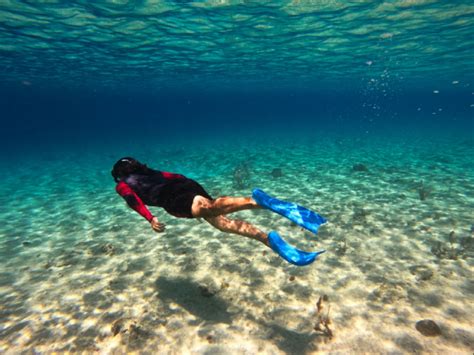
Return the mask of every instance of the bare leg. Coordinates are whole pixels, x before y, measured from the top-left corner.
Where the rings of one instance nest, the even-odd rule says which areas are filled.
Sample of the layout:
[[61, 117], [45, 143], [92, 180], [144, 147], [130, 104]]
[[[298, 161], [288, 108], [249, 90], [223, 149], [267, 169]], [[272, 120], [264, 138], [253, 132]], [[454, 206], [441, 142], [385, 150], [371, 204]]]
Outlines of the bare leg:
[[214, 200], [211, 200], [199, 195], [194, 198], [192, 206], [192, 213], [194, 217], [202, 218], [219, 216], [243, 210], [249, 209], [253, 209], [262, 208], [250, 197], [220, 197]]
[[268, 239], [267, 235], [263, 232], [251, 224], [244, 221], [238, 220], [233, 220], [228, 218], [224, 216], [217, 216], [215, 217], [203, 217], [206, 221], [216, 228], [224, 232], [229, 233], [237, 234], [260, 241], [267, 246], [269, 246]]

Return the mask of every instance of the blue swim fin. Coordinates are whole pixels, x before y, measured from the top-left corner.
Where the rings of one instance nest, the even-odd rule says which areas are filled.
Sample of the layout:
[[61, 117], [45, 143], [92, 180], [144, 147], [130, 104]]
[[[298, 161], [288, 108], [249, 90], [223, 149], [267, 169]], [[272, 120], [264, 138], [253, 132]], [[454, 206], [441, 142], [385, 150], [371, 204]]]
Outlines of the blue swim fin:
[[318, 230], [319, 226], [327, 222], [326, 219], [315, 212], [294, 203], [279, 200], [268, 195], [260, 189], [254, 189], [252, 192], [253, 199], [261, 206], [279, 214], [289, 219], [304, 228], [316, 234]]
[[310, 264], [315, 261], [318, 255], [324, 253], [325, 250], [317, 252], [307, 252], [299, 250], [287, 243], [279, 236], [277, 232], [273, 231], [268, 234], [268, 240], [271, 248], [284, 259], [290, 263], [299, 266], [304, 266]]

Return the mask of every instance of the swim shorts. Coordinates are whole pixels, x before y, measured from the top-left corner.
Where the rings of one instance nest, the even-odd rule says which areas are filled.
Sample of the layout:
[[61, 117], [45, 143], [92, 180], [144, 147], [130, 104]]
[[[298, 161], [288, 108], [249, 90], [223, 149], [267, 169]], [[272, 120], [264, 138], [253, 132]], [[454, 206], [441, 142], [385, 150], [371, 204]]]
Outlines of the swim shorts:
[[200, 184], [191, 179], [186, 178], [184, 179], [178, 179], [169, 181], [161, 188], [159, 196], [160, 196], [160, 207], [164, 208], [168, 213], [176, 217], [189, 218], [194, 218], [191, 211], [193, 201], [194, 197], [199, 195], [212, 200], [212, 198]]

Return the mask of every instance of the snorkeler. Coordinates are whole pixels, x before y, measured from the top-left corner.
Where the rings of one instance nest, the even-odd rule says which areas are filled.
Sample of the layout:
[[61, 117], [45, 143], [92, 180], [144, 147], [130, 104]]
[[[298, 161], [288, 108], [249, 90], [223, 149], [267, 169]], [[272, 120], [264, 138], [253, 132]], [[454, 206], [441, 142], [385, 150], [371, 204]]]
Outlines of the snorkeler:
[[146, 219], [150, 224], [152, 229], [157, 232], [164, 232], [165, 226], [148, 209], [145, 205], [161, 207], [171, 215], [181, 218], [202, 218], [214, 227], [221, 231], [240, 235], [257, 240], [276, 252], [287, 261], [296, 265], [306, 265], [314, 261], [321, 252], [311, 253], [298, 250], [288, 244], [275, 232], [267, 234], [248, 222], [228, 218], [224, 215], [243, 210], [267, 208], [288, 218], [315, 233], [320, 224], [327, 222], [324, 218], [309, 210], [297, 205], [272, 198], [260, 190], [255, 189], [252, 197], [224, 197], [212, 198], [199, 183], [180, 174], [155, 170], [131, 157], [124, 157], [116, 162], [111, 172], [114, 179], [117, 183], [116, 188], [117, 193], [124, 198], [128, 205]]

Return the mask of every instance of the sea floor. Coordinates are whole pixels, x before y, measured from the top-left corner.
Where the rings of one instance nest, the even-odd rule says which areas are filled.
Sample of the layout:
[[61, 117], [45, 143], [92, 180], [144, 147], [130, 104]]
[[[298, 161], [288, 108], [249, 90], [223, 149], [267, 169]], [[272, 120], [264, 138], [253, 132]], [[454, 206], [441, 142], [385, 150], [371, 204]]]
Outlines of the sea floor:
[[[336, 136], [297, 141], [211, 142], [190, 148], [182, 144], [139, 148], [131, 142], [119, 147], [104, 146], [36, 152], [12, 161], [0, 187], [0, 353], [49, 353], [57, 351], [76, 351], [120, 354], [130, 352], [170, 354], [217, 354], [408, 353], [471, 354], [474, 350], [474, 195], [473, 140], [453, 138], [422, 139], [382, 138], [360, 139]], [[121, 155], [133, 155], [153, 168], [184, 174], [199, 181], [213, 195], [249, 195], [255, 186], [279, 198], [293, 201], [318, 211], [329, 220], [316, 237], [268, 210], [242, 211], [231, 216], [247, 220], [266, 231], [276, 230], [287, 240], [303, 250], [328, 250], [313, 264], [304, 268], [290, 265], [257, 241], [219, 232], [203, 221], [174, 218], [155, 208], [151, 209], [168, 228], [159, 235], [115, 193], [110, 168]], [[439, 326], [440, 336], [424, 336], [415, 326], [417, 321], [431, 319]]]

